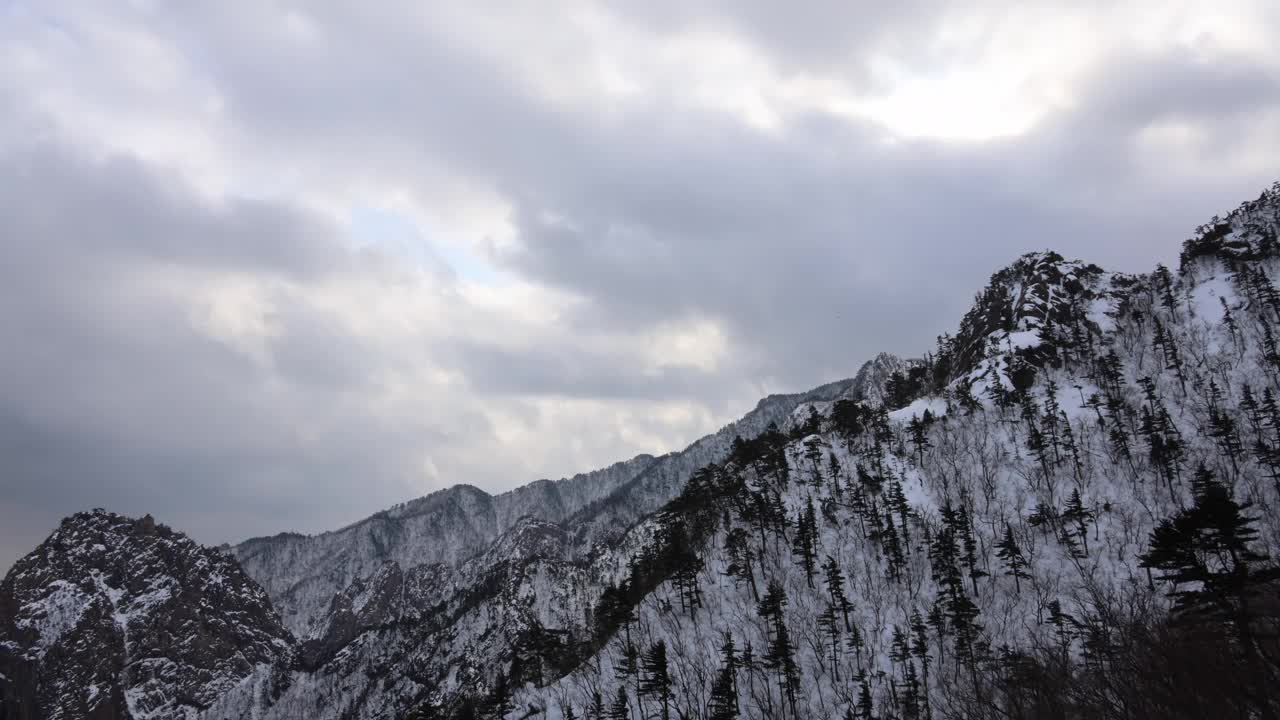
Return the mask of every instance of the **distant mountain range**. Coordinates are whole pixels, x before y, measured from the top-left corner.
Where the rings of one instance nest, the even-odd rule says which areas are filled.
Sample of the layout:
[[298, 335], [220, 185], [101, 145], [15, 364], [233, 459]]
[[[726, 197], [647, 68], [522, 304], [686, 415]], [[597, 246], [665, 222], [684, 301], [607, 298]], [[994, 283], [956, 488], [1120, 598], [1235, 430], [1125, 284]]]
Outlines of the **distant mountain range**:
[[[849, 378], [801, 394], [769, 396], [739, 420], [677, 453], [637, 457], [567, 479], [539, 481], [497, 496], [463, 484], [396, 506], [345, 528], [313, 536], [287, 533], [221, 548], [204, 548], [161, 524], [95, 510], [70, 517], [0, 583], [0, 718], [179, 718], [624, 717], [761, 718], [1096, 717], [1083, 709], [1123, 699], [1076, 697], [1056, 715], [1038, 678], [1057, 677], [1059, 690], [1110, 666], [1138, 609], [1152, 623], [1197, 602], [1232, 609], [1220, 626], [1245, 631], [1230, 649], [1253, 688], [1280, 672], [1280, 651], [1271, 656], [1280, 605], [1268, 571], [1280, 548], [1280, 294], [1274, 289], [1280, 255], [1279, 186], [1202, 227], [1184, 244], [1180, 269], [1125, 276], [1048, 252], [1026, 255], [995, 274], [952, 334], [915, 360], [880, 354]], [[1236, 560], [1223, 560], [1225, 530], [1191, 532], [1212, 502], [1243, 506]], [[1266, 717], [1267, 703], [1243, 692], [1228, 717]], [[1183, 605], [1174, 609], [1164, 577], [1177, 577]], [[1210, 544], [1159, 554], [1194, 536]], [[1196, 566], [1176, 576], [1177, 562]]]

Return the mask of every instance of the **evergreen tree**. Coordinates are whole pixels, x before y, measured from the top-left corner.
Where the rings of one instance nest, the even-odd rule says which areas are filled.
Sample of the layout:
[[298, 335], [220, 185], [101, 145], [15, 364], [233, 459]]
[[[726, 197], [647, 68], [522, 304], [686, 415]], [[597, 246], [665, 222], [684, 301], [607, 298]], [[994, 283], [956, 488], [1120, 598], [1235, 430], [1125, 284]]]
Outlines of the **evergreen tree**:
[[1006, 523], [1006, 532], [1003, 539], [996, 545], [998, 557], [1006, 563], [1007, 573], [1015, 578], [1015, 591], [1020, 594], [1020, 580], [1029, 577], [1026, 571], [1027, 561], [1013, 534], [1011, 526]]
[[619, 685], [615, 698], [609, 709], [607, 716], [608, 720], [630, 720], [630, 711], [628, 698], [626, 692], [625, 685]]
[[724, 573], [738, 581], [745, 580], [749, 582], [754, 599], [759, 602], [759, 594], [754, 571], [755, 554], [751, 546], [747, 530], [736, 526], [726, 534], [725, 551], [729, 558], [729, 563]]
[[758, 669], [758, 664], [751, 642], [745, 644], [739, 659], [738, 666], [746, 676], [748, 684], [747, 693], [747, 697], [754, 697], [755, 693], [754, 683], [755, 675]]
[[843, 469], [834, 453], [828, 453], [828, 471], [832, 494], [837, 501], [843, 500], [843, 487], [840, 481], [843, 473]]
[[831, 659], [833, 676], [835, 681], [839, 682], [839, 661], [838, 663], [840, 645], [841, 627], [839, 611], [835, 606], [829, 604], [818, 617], [818, 624], [821, 631], [828, 639], [831, 645]]
[[656, 697], [661, 705], [661, 720], [669, 720], [670, 716], [669, 706], [672, 694], [671, 689], [672, 683], [668, 667], [667, 655], [665, 642], [659, 639], [644, 655], [641, 668], [643, 672], [642, 680], [639, 689], [640, 695]]
[[924, 701], [920, 689], [920, 682], [913, 662], [909, 660], [905, 664], [901, 705], [904, 720], [918, 720], [921, 716], [921, 706]]
[[863, 405], [854, 401], [846, 399], [836, 401], [832, 409], [831, 419], [837, 431], [848, 439], [861, 435], [865, 426], [866, 413]]
[[861, 671], [862, 663], [862, 650], [865, 646], [865, 642], [859, 629], [857, 624], [853, 624], [847, 631], [847, 635], [846, 644], [848, 649], [855, 657], [857, 666]]
[[1231, 309], [1225, 297], [1220, 296], [1219, 300], [1223, 310], [1222, 323], [1227, 328], [1232, 340], [1233, 345], [1239, 353], [1241, 345], [1241, 335], [1239, 327], [1231, 311]]
[[602, 696], [598, 690], [593, 690], [591, 694], [591, 699], [587, 713], [588, 720], [606, 720], [606, 712]]
[[873, 720], [874, 716], [874, 708], [870, 688], [868, 682], [864, 676], [860, 682], [858, 706], [859, 716], [860, 720]]
[[962, 505], [955, 513], [955, 533], [959, 536], [964, 553], [963, 558], [969, 572], [974, 594], [977, 595], [977, 580], [989, 574], [977, 567], [977, 544], [972, 525], [971, 517], [966, 507]]
[[908, 430], [912, 445], [915, 449], [917, 458], [917, 464], [923, 466], [923, 453], [932, 446], [928, 436], [928, 427], [927, 423], [914, 414], [908, 425]]
[[1087, 536], [1088, 522], [1092, 517], [1092, 512], [1085, 507], [1080, 496], [1078, 489], [1073, 489], [1061, 517], [1065, 520], [1075, 525], [1075, 536], [1079, 538], [1083, 544], [1085, 555], [1088, 555], [1088, 543]]
[[912, 636], [911, 643], [911, 651], [913, 656], [921, 661], [925, 707], [927, 713], [929, 705], [928, 700], [929, 675], [931, 656], [928, 649], [928, 642], [927, 625], [918, 610], [913, 610], [910, 627]]
[[616, 679], [623, 681], [635, 676], [639, 669], [639, 651], [628, 637], [624, 642], [622, 659], [615, 671]]
[[736, 654], [732, 636], [726, 631], [721, 649], [721, 666], [712, 684], [709, 712], [709, 720], [733, 720], [737, 718], [739, 710], [737, 686], [737, 671], [739, 664], [739, 659]]
[[849, 615], [853, 607], [846, 594], [844, 584], [845, 580], [838, 563], [832, 556], [828, 555], [823, 565], [824, 578], [831, 604], [840, 614], [843, 619], [846, 633], [851, 630]]
[[807, 499], [805, 508], [797, 519], [797, 528], [793, 542], [793, 552], [800, 561], [805, 571], [807, 583], [812, 589], [815, 568], [817, 537], [817, 524], [812, 499]]
[[1075, 619], [1063, 611], [1059, 600], [1055, 599], [1048, 604], [1049, 616], [1048, 623], [1053, 625], [1055, 634], [1058, 638], [1062, 662], [1067, 662], [1071, 638], [1071, 630], [1069, 626], [1076, 624]]
[[883, 518], [883, 531], [878, 534], [883, 543], [887, 562], [889, 579], [896, 580], [900, 579], [902, 570], [905, 565], [905, 556], [899, 534], [891, 513], [886, 512]]
[[1247, 601], [1251, 589], [1280, 576], [1275, 567], [1264, 565], [1269, 558], [1251, 546], [1258, 538], [1258, 531], [1252, 526], [1258, 518], [1244, 514], [1252, 503], [1239, 504], [1231, 498], [1227, 489], [1202, 464], [1193, 483], [1194, 505], [1164, 520], [1152, 531], [1149, 549], [1141, 558], [1141, 565], [1162, 572], [1161, 580], [1171, 583], [1179, 612], [1210, 614], [1232, 620], [1243, 634], [1248, 634]]
[[795, 661], [794, 650], [784, 616], [784, 610], [787, 604], [785, 589], [775, 580], [770, 582], [765, 597], [761, 602], [758, 609], [759, 615], [771, 622], [770, 644], [761, 660], [765, 668], [774, 671], [778, 674], [778, 683], [792, 710], [792, 715], [796, 716], [796, 692], [800, 685], [799, 671]]
[[911, 657], [910, 644], [906, 633], [902, 630], [901, 626], [894, 624], [893, 629], [890, 646], [890, 651], [889, 655], [891, 662], [898, 664], [904, 663]]

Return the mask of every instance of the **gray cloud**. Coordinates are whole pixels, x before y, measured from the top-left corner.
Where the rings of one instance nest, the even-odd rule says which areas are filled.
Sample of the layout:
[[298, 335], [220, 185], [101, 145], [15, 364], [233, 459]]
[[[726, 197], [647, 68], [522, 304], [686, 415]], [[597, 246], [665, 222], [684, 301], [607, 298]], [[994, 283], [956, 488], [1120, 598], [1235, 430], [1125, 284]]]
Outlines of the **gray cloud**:
[[[462, 37], [450, 18], [335, 3], [305, 6], [293, 20], [256, 3], [118, 10], [94, 21], [113, 22], [177, 54], [175, 78], [141, 86], [131, 53], [111, 57], [86, 25], [58, 31], [105, 55], [90, 64], [37, 32], [0, 37], [66, 74], [0, 74], [0, 96], [15, 110], [0, 127], [0, 332], [11, 339], [0, 387], [0, 527], [0, 566], [27, 550], [59, 516], [94, 504], [162, 515], [206, 541], [336, 525], [433, 487], [465, 481], [497, 489], [679, 444], [750, 407], [759, 392], [803, 389], [851, 372], [875, 351], [918, 353], [956, 322], [989, 274], [1021, 252], [1049, 247], [1118, 269], [1138, 271], [1175, 257], [1180, 237], [1274, 179], [1280, 136], [1263, 121], [1280, 113], [1276, 66], [1243, 51], [1113, 51], [1072, 87], [1072, 99], [1021, 134], [978, 142], [886, 138], [885, 127], [806, 106], [787, 107], [775, 129], [761, 130], [731, 111], [690, 101], [678, 86], [599, 103], [539, 85], [521, 65], [592, 54], [557, 24], [498, 26], [512, 37]], [[870, 53], [902, 50], [913, 33], [927, 39], [953, 12], [921, 1], [884, 15], [867, 6], [780, 14], [772, 3], [677, 5], [603, 4], [613, 22], [653, 40], [705, 25], [727, 32], [780, 73], [825, 73], [860, 89]], [[356, 250], [333, 204], [393, 189], [421, 206], [449, 206], [455, 184], [502, 201], [481, 219], [507, 222], [510, 241], [470, 239], [503, 279], [478, 291], [425, 239], [426, 266], [379, 248]], [[202, 122], [170, 143], [192, 142], [192, 161], [134, 125]], [[916, 67], [956, 59], [957, 48], [921, 40], [903, 57]], [[235, 178], [221, 197], [209, 197], [188, 178], [209, 163]], [[721, 333], [682, 349], [651, 338], [709, 323]], [[39, 108], [19, 101], [32, 77], [68, 83], [43, 89]], [[1183, 127], [1192, 139], [1152, 146], [1149, 135], [1166, 126]], [[85, 107], [102, 113], [100, 136], [84, 130]], [[290, 40], [290, 21], [319, 38]]]

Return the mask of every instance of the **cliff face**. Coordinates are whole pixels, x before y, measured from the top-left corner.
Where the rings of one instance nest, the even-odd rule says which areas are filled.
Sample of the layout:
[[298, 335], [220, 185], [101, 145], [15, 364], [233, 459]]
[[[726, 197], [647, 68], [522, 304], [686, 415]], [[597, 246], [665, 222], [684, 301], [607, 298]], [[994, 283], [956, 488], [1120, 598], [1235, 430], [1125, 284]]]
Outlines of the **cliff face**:
[[96, 510], [70, 517], [38, 548], [15, 565], [0, 586], [0, 673], [6, 678], [2, 698], [5, 718], [185, 718], [209, 705], [259, 667], [289, 668], [293, 642], [263, 590], [247, 577], [233, 558], [199, 545], [147, 517], [135, 520]]

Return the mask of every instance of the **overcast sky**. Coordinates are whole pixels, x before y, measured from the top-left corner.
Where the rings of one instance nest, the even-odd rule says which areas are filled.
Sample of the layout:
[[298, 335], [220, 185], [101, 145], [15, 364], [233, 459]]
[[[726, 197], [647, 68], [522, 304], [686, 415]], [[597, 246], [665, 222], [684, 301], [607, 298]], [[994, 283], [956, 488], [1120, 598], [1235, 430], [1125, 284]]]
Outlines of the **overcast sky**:
[[751, 408], [759, 397], [848, 376], [877, 351], [919, 354], [957, 321], [990, 274], [1022, 252], [1050, 248], [1119, 270], [1143, 271], [1172, 260], [1191, 229], [1280, 178], [1280, 3], [1258, 2], [817, 2], [652, 0], [488, 2], [84, 2], [0, 0], [0, 569], [35, 546], [65, 514], [97, 506], [156, 517], [210, 544], [285, 530], [320, 531], [448, 485], [466, 482], [493, 491], [679, 447]]

